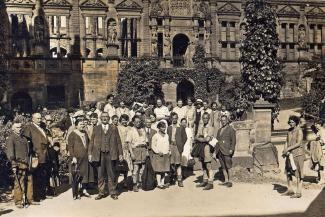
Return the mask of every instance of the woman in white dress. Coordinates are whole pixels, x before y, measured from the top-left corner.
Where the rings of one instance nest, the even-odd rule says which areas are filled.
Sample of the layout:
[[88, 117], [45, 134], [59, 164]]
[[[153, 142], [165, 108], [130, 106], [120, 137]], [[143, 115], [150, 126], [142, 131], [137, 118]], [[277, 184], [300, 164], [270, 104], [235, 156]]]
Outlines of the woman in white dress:
[[164, 180], [167, 173], [169, 172], [170, 168], [170, 156], [171, 152], [170, 148], [169, 137], [166, 131], [167, 126], [163, 121], [159, 122], [157, 126], [159, 131], [153, 136], [152, 141], [152, 149], [153, 153], [151, 159], [152, 166], [154, 171], [155, 171], [158, 185], [157, 187], [161, 189], [165, 189], [165, 185]]

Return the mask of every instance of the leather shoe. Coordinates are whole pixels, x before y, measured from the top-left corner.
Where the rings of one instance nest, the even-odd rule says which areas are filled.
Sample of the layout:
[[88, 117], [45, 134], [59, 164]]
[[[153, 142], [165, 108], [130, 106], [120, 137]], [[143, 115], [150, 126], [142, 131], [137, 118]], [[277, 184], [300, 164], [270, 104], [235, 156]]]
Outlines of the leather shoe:
[[105, 197], [104, 196], [104, 195], [99, 194], [96, 198], [95, 196], [95, 200], [99, 200]]
[[295, 193], [297, 194], [293, 194], [293, 195], [289, 197], [292, 198], [301, 198], [302, 196], [302, 194], [300, 193]]
[[209, 190], [213, 189], [213, 184], [209, 183], [202, 189], [205, 190]]
[[204, 187], [209, 183], [205, 182], [203, 182], [197, 185], [195, 186], [198, 187]]
[[283, 196], [290, 196], [294, 195], [294, 192], [292, 191], [287, 191], [281, 194]]
[[184, 181], [178, 181], [178, 186], [180, 187], [184, 187], [183, 182]]
[[16, 204], [16, 207], [20, 209], [24, 208], [24, 205], [20, 204]]
[[134, 193], [135, 192], [139, 192], [139, 189], [137, 185], [134, 185], [133, 188]]
[[230, 182], [227, 182], [226, 185], [226, 187], [230, 188], [234, 185]]
[[114, 194], [115, 195], [111, 195], [111, 198], [114, 200], [118, 200], [118, 196]]

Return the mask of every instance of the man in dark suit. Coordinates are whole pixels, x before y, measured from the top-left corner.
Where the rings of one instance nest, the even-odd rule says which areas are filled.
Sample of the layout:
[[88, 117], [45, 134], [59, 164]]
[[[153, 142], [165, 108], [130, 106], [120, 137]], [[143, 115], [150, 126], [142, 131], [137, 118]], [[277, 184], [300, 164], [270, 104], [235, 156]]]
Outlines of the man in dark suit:
[[167, 128], [167, 132], [168, 134], [171, 147], [171, 163], [174, 168], [174, 172], [176, 170], [177, 179], [179, 187], [183, 187], [182, 175], [181, 160], [181, 155], [183, 151], [187, 138], [186, 132], [184, 127], [179, 125], [178, 122], [178, 114], [173, 112], [171, 115], [172, 121], [172, 125], [171, 125]]
[[48, 152], [49, 142], [46, 133], [41, 126], [42, 117], [40, 113], [34, 113], [32, 116], [32, 122], [25, 127], [23, 131], [23, 135], [32, 141], [33, 149], [36, 153], [38, 157], [38, 166], [34, 172], [33, 180], [34, 184], [34, 197], [36, 201], [44, 200], [46, 197], [47, 189], [49, 185], [49, 179], [48, 156]]
[[94, 127], [88, 153], [90, 162], [99, 162], [100, 167], [98, 173], [98, 183], [99, 195], [94, 199], [99, 200], [105, 197], [106, 193], [105, 188], [108, 183], [108, 188], [111, 196], [114, 200], [118, 199], [116, 188], [115, 177], [115, 173], [114, 171], [116, 167], [115, 165], [118, 160], [123, 161], [123, 154], [121, 140], [117, 127], [113, 125], [109, 124], [110, 117], [106, 111], [101, 114], [101, 124]]
[[149, 150], [151, 150], [151, 146], [152, 138], [157, 132], [156, 130], [152, 129], [152, 122], [149, 116], [147, 118], [146, 116], [145, 123], [145, 130], [148, 142], [148, 146]]
[[[11, 162], [14, 175], [15, 175], [14, 190], [14, 199], [15, 205], [19, 208], [27, 207], [28, 205], [32, 204], [33, 198], [33, 188], [32, 176], [29, 170], [28, 172], [29, 164], [29, 156], [32, 151], [27, 139], [21, 135], [22, 123], [18, 122], [14, 122], [12, 126], [12, 132], [6, 141], [7, 148], [6, 153], [8, 158]], [[23, 201], [25, 192], [27, 198]]]
[[221, 185], [224, 185], [228, 187], [232, 187], [232, 183], [230, 182], [230, 178], [229, 173], [232, 166], [232, 157], [234, 153], [235, 149], [236, 141], [236, 134], [234, 129], [229, 125], [229, 121], [227, 116], [223, 115], [222, 117], [221, 115], [221, 128], [218, 130], [217, 137], [218, 142], [215, 149], [217, 157], [218, 158], [222, 168], [224, 177], [225, 177], [225, 182]]

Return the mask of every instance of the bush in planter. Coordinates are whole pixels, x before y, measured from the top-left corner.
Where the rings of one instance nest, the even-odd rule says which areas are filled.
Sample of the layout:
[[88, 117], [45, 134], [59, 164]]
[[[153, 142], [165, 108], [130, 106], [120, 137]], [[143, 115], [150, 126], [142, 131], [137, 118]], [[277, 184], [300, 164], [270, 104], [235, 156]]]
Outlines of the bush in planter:
[[[284, 80], [284, 75], [282, 70], [283, 66], [280, 62], [277, 56], [277, 50], [280, 43], [276, 28], [276, 14], [267, 2], [266, 0], [249, 0], [245, 9], [245, 17], [247, 21], [247, 30], [245, 34], [245, 38], [240, 48], [241, 54], [240, 61], [242, 65], [241, 76], [242, 74], [241, 81], [244, 83], [243, 88], [243, 96], [249, 101], [253, 103], [262, 96], [266, 100], [272, 103], [278, 104], [279, 97], [281, 88], [282, 88]], [[274, 110], [274, 114], [278, 113]]]

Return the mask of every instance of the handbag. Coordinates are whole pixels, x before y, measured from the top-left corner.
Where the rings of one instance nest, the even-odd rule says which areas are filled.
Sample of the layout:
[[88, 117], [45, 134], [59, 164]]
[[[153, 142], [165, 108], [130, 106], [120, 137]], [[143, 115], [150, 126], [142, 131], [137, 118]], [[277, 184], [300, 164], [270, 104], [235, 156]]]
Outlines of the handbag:
[[156, 180], [155, 172], [154, 172], [149, 156], [147, 159], [146, 157], [145, 167], [141, 178], [142, 180], [142, 189], [145, 191], [149, 191], [155, 189], [156, 185], [157, 185]]
[[122, 160], [124, 161], [119, 161], [116, 168], [117, 170], [117, 171], [121, 172], [125, 172], [129, 171], [128, 164], [126, 160]]

